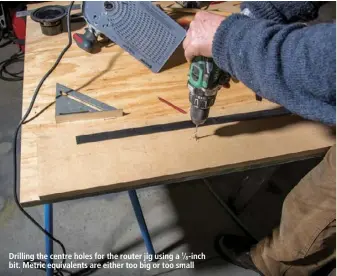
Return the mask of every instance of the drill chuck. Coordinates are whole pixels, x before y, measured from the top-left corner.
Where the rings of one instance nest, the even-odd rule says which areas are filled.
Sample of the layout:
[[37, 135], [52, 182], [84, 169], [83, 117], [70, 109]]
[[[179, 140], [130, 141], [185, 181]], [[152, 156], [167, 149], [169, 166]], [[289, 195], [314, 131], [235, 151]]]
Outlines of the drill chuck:
[[204, 124], [207, 119], [209, 115], [210, 108], [214, 103], [216, 98], [217, 92], [219, 89], [218, 87], [213, 89], [209, 89], [197, 88], [194, 87], [189, 84], [188, 86], [189, 90], [189, 100], [191, 104], [190, 111], [190, 116], [193, 123], [197, 126]]
[[210, 109], [199, 109], [199, 108], [192, 105], [190, 109], [190, 116], [193, 123], [197, 126], [204, 124], [207, 119], [208, 118]]

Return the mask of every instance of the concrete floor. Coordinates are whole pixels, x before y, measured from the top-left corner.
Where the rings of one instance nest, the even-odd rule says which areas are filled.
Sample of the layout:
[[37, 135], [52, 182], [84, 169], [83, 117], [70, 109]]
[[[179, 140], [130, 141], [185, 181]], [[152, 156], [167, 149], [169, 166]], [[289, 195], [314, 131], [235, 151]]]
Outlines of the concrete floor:
[[[253, 272], [242, 269], [218, 258], [213, 248], [213, 239], [218, 233], [244, 234], [214, 199], [201, 180], [158, 187], [153, 187], [137, 190], [156, 251], [177, 254], [183, 252], [204, 253], [210, 260], [198, 265], [193, 269], [184, 269], [174, 270], [162, 268], [149, 271], [142, 269], [100, 269], [93, 275], [185, 275], [258, 275]], [[87, 253], [130, 252], [141, 253], [145, 250], [127, 193], [122, 192], [112, 194], [69, 201], [54, 204], [54, 235], [65, 244], [69, 253]], [[44, 252], [44, 236], [35, 226], [22, 215], [14, 203], [12, 193], [13, 179], [12, 154], [12, 141], [14, 129], [21, 115], [22, 82], [5, 82], [0, 79], [0, 275], [44, 275], [44, 272], [33, 269], [8, 269], [9, 253], [21, 252], [30, 253]], [[314, 159], [290, 164], [215, 177], [210, 179], [215, 189], [232, 207], [255, 236], [259, 239], [271, 232], [272, 228], [278, 224], [283, 199], [291, 189], [320, 159]], [[39, 222], [43, 224], [43, 206], [27, 208], [28, 212]], [[17, 50], [13, 44], [0, 50], [0, 60], [6, 59]], [[60, 252], [59, 246], [55, 245], [55, 252]]]

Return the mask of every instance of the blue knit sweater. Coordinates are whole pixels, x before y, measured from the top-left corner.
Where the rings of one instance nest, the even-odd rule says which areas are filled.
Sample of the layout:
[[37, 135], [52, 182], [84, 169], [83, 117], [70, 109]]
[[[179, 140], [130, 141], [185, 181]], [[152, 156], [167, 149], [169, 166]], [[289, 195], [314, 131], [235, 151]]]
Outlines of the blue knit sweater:
[[244, 2], [241, 7], [249, 17], [242, 14], [234, 14], [222, 22], [215, 35], [213, 43], [213, 57], [218, 66], [237, 78], [259, 95], [285, 107], [290, 111], [310, 120], [320, 121], [329, 125], [336, 125], [336, 26], [333, 22], [308, 26], [303, 23], [291, 23], [299, 20], [303, 21], [314, 19], [318, 13], [319, 4], [311, 2], [262, 2]]

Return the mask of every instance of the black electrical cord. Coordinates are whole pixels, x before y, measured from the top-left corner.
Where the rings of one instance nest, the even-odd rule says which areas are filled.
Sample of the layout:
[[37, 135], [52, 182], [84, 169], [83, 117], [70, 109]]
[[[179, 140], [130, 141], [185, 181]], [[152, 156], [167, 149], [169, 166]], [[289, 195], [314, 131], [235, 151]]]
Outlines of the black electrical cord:
[[15, 37], [12, 32], [6, 31], [0, 27], [0, 42], [4, 39], [8, 39], [9, 40], [5, 42], [1, 44], [0, 44], [0, 48], [2, 48], [14, 42], [15, 41]]
[[0, 48], [2, 48], [14, 42], [10, 39], [10, 40], [7, 41], [2, 44], [0, 44]]
[[[210, 192], [215, 198], [217, 201], [228, 213], [237, 224], [241, 228], [248, 238], [245, 242], [248, 244], [256, 244], [258, 241], [251, 233], [248, 229], [241, 221], [225, 202], [219, 196], [214, 190], [212, 187], [211, 183], [207, 179], [203, 179], [204, 184], [206, 185]], [[218, 235], [214, 240], [214, 247], [215, 251], [219, 254], [220, 257], [227, 261], [230, 261], [227, 256], [222, 247], [223, 239], [226, 236], [222, 235]]]
[[13, 72], [9, 71], [8, 66], [15, 63], [22, 62], [24, 61], [24, 53], [20, 52], [13, 55], [8, 59], [4, 61], [0, 62], [0, 79], [7, 81], [19, 81], [23, 80], [23, 75], [22, 77], [23, 71], [17, 72]]
[[[71, 29], [70, 22], [70, 15], [71, 11], [74, 1], [72, 1], [68, 8], [67, 17], [68, 44], [66, 46], [62, 51], [58, 57], [54, 64], [49, 70], [43, 77], [38, 84], [35, 90], [28, 108], [26, 112], [20, 121], [15, 131], [14, 136], [13, 145], [13, 149], [14, 157], [13, 155], [14, 177], [13, 189], [14, 199], [16, 204], [20, 211], [41, 231], [60, 246], [64, 255], [66, 255], [66, 251], [65, 247], [61, 241], [57, 239], [51, 234], [47, 231], [27, 212], [24, 209], [20, 203], [18, 198], [17, 187], [18, 170], [17, 157], [16, 152], [17, 154], [17, 141], [19, 134], [21, 128], [23, 124], [25, 124], [28, 117], [34, 105], [36, 99], [38, 95], [40, 89], [45, 81], [58, 65], [62, 58], [66, 52], [70, 47], [72, 43]], [[63, 276], [61, 270], [57, 269], [54, 271], [54, 275]], [[66, 261], [65, 257], [62, 260], [62, 265], [64, 265]]]
[[[22, 76], [23, 72], [11, 72], [8, 68], [11, 64], [19, 62], [23, 62], [24, 53], [20, 52], [13, 55], [8, 59], [1, 62], [0, 63], [0, 79], [4, 80], [5, 81], [19, 81], [24, 80]], [[4, 39], [8, 40], [4, 42], [5, 43], [0, 44], [0, 48], [2, 48], [10, 44], [15, 42], [15, 38], [12, 32], [9, 32], [5, 30], [0, 27], [0, 42]]]
[[252, 241], [257, 242], [257, 240], [251, 233], [248, 229], [234, 213], [230, 208], [217, 194], [212, 187], [210, 182], [206, 179], [203, 179], [204, 184], [206, 185], [210, 192], [215, 198], [218, 202], [228, 213], [232, 218], [240, 227], [243, 231]]

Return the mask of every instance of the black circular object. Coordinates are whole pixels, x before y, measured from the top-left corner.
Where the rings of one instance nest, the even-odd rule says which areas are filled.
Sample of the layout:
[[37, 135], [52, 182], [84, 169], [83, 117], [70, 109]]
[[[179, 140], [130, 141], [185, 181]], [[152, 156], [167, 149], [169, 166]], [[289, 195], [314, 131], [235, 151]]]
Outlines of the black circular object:
[[54, 5], [50, 5], [52, 6], [47, 6], [34, 10], [31, 15], [32, 20], [33, 20], [40, 23], [41, 29], [43, 34], [51, 36], [51, 35], [55, 35], [63, 32], [62, 24], [62, 20], [66, 15], [66, 9], [62, 6]]

